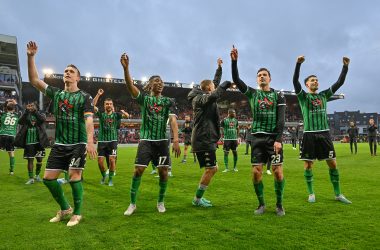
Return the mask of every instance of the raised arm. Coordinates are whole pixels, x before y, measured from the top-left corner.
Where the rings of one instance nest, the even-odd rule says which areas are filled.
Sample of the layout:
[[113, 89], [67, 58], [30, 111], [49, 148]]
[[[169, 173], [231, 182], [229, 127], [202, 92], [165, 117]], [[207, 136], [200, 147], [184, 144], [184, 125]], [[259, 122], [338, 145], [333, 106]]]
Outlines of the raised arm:
[[297, 61], [294, 74], [293, 77], [293, 82], [295, 93], [298, 94], [301, 92], [302, 88], [302, 87], [299, 81], [299, 77], [301, 64], [305, 61], [305, 57], [303, 55], [298, 57], [297, 56]]
[[225, 81], [217, 87], [215, 91], [208, 95], [204, 94], [197, 97], [196, 100], [197, 103], [202, 106], [212, 102], [216, 102], [218, 98], [222, 95], [225, 90], [231, 86], [231, 82], [229, 81]]
[[213, 82], [215, 86], [215, 87], [219, 86], [220, 82], [221, 82], [222, 74], [222, 66], [223, 62], [221, 58], [218, 58], [217, 61], [218, 68], [217, 69], [214, 76]]
[[140, 93], [139, 89], [135, 86], [134, 87], [133, 81], [130, 75], [129, 68], [129, 58], [127, 54], [125, 53], [123, 53], [120, 60], [122, 66], [124, 71], [124, 76], [128, 92], [132, 95], [133, 98], [136, 98], [139, 94]]
[[35, 62], [35, 56], [37, 52], [38, 48], [37, 44], [35, 42], [31, 41], [27, 44], [27, 54], [28, 70], [28, 74], [30, 83], [41, 92], [44, 92], [47, 86], [47, 84], [43, 81], [39, 79], [37, 68]]
[[104, 91], [104, 90], [100, 88], [99, 90], [98, 88], [98, 91], [96, 95], [93, 100], [93, 105], [96, 106], [97, 106], [97, 103], [101, 95], [103, 95]]
[[350, 62], [350, 59], [347, 57], [343, 57], [343, 67], [340, 75], [337, 81], [337, 82], [334, 83], [331, 88], [332, 92], [335, 93], [344, 83], [348, 70], [348, 66]]
[[127, 119], [131, 118], [130, 117], [130, 114], [128, 113], [124, 110], [120, 110], [121, 114], [122, 112], [122, 117], [126, 118]]
[[233, 47], [230, 54], [232, 66], [232, 77], [233, 81], [241, 92], [245, 94], [248, 88], [246, 84], [239, 78], [238, 68], [237, 66], [238, 54], [238, 50], [233, 45]]
[[178, 128], [178, 124], [177, 122], [176, 115], [170, 115], [169, 118], [170, 125], [173, 133], [173, 141], [172, 152], [176, 153], [175, 154], [176, 159], [177, 158], [180, 156], [181, 152], [181, 150], [179, 146]]

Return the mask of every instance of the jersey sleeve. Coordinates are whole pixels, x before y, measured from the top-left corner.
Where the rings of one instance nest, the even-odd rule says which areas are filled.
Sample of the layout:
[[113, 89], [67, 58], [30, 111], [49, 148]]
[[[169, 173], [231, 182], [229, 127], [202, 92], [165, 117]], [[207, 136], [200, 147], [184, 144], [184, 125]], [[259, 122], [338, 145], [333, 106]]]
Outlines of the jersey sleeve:
[[333, 97], [333, 92], [331, 88], [328, 88], [328, 89], [321, 91], [320, 94], [325, 96], [326, 98], [326, 100], [330, 98], [332, 95]]
[[46, 90], [45, 88], [45, 92], [44, 94], [52, 99], [54, 99], [54, 96], [56, 92], [60, 91], [60, 89], [58, 88], [47, 85]]
[[116, 118], [119, 122], [121, 120], [123, 115], [121, 114], [123, 113], [117, 112], [116, 113]]
[[139, 93], [137, 97], [135, 98], [139, 105], [142, 106], [144, 105], [145, 96], [147, 96], [141, 91], [139, 91]]
[[175, 99], [173, 98], [168, 98], [169, 111], [169, 115], [173, 115], [178, 116], [178, 110]]
[[93, 99], [91, 96], [92, 95], [87, 94], [85, 95], [84, 110], [84, 115], [85, 117], [92, 116], [94, 112]]
[[248, 87], [245, 93], [243, 94], [249, 98], [252, 98], [256, 92], [256, 90], [250, 87]]
[[302, 88], [301, 91], [298, 93], [297, 94], [298, 99], [302, 102], [304, 102], [306, 97], [306, 93]]

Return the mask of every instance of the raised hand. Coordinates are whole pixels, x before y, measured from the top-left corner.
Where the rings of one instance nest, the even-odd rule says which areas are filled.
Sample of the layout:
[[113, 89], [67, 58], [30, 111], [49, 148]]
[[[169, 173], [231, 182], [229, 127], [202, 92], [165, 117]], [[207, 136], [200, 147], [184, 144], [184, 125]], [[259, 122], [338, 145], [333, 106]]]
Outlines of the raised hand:
[[297, 59], [297, 63], [303, 63], [305, 61], [305, 57], [302, 55], [300, 56], [298, 56]]
[[217, 61], [218, 67], [221, 67], [223, 63], [223, 60], [220, 58], [218, 58]]
[[125, 53], [123, 53], [120, 60], [121, 64], [122, 65], [124, 69], [128, 68], [129, 64], [129, 58], [127, 54]]
[[350, 59], [347, 57], [343, 57], [343, 64], [346, 66], [348, 66], [350, 62]]
[[99, 89], [97, 93], [98, 95], [102, 95], [104, 92], [104, 90], [103, 89]]
[[235, 61], [236, 60], [238, 59], [238, 52], [237, 48], [235, 48], [234, 44], [230, 53], [231, 59]]
[[37, 52], [38, 48], [37, 44], [33, 41], [29, 41], [31, 42], [28, 42], [27, 47], [27, 55], [30, 56], [34, 56]]

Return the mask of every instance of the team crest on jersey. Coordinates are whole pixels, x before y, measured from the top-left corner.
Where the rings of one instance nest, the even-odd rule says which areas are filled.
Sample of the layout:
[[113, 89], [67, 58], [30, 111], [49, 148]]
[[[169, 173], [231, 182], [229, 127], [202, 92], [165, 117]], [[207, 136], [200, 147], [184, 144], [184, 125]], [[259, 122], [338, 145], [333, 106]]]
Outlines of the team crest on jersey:
[[235, 123], [233, 122], [229, 122], [229, 126], [230, 128], [234, 128]]
[[155, 105], [150, 105], [149, 108], [151, 112], [155, 112], [158, 113], [162, 110], [162, 106], [161, 106], [156, 103], [153, 104]]
[[73, 105], [69, 103], [68, 99], [66, 99], [62, 101], [60, 99], [59, 103], [59, 107], [63, 112], [68, 113], [70, 112], [71, 109], [72, 111]]
[[316, 106], [314, 107], [318, 106], [322, 107], [323, 105], [321, 100], [320, 99], [316, 99], [311, 102], [313, 106]]
[[113, 122], [113, 119], [111, 118], [109, 118], [105, 120], [105, 124], [106, 123], [108, 127], [111, 127]]
[[267, 98], [266, 96], [263, 100], [258, 100], [259, 106], [261, 110], [265, 109], [269, 109], [272, 105], [273, 107], [273, 102], [268, 99]]

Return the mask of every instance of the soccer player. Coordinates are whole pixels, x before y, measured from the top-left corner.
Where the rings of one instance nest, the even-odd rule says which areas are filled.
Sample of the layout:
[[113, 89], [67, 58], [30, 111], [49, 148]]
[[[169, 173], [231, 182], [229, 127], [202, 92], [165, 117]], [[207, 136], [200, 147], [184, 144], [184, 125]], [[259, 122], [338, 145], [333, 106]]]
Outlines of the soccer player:
[[355, 149], [355, 154], [357, 154], [357, 138], [359, 134], [359, 130], [354, 122], [350, 122], [350, 128], [348, 128], [347, 132], [349, 136], [350, 142], [350, 146], [351, 154], [353, 154], [353, 144]]
[[374, 121], [375, 120], [371, 118], [369, 121], [369, 125], [367, 129], [368, 133], [368, 139], [370, 150], [371, 156], [376, 156], [377, 146], [376, 139], [377, 141], [377, 126]]
[[104, 99], [104, 112], [100, 112], [96, 105], [101, 95], [103, 95], [104, 91], [103, 89], [99, 89], [93, 101], [95, 112], [95, 114], [99, 119], [98, 148], [97, 147], [98, 159], [98, 163], [99, 169], [102, 175], [101, 184], [105, 184], [106, 174], [106, 170], [104, 164], [104, 159], [108, 157], [107, 164], [109, 168], [108, 181], [108, 186], [113, 186], [113, 177], [116, 170], [116, 163], [118, 140], [118, 125], [123, 117], [125, 118], [129, 118], [129, 114], [123, 110], [120, 110], [120, 112], [114, 112], [114, 108], [112, 99], [108, 98]]
[[225, 173], [229, 171], [228, 166], [228, 159], [229, 151], [231, 150], [233, 154], [233, 162], [234, 162], [233, 166], [233, 171], [237, 172], [238, 170], [236, 166], [237, 164], [238, 157], [237, 153], [238, 141], [239, 129], [238, 125], [238, 121], [236, 118], [236, 113], [234, 109], [229, 109], [228, 112], [228, 117], [227, 117], [221, 121], [221, 132], [223, 139], [224, 160], [225, 168], [226, 169], [221, 172]]
[[295, 127], [292, 127], [288, 132], [290, 133], [292, 145], [293, 150], [296, 150], [297, 140], [297, 132]]
[[[39, 112], [35, 103], [30, 103], [26, 105], [26, 108], [23, 114], [20, 118], [18, 122], [21, 126], [21, 128], [17, 134], [15, 140], [15, 146], [19, 147], [24, 148], [24, 159], [27, 159], [27, 165], [29, 180], [24, 184], [33, 184], [35, 180], [39, 182], [42, 181], [39, 175], [41, 171], [42, 161], [45, 156], [45, 148], [49, 146], [49, 142], [44, 123], [46, 119], [45, 115]], [[34, 178], [33, 176], [34, 158], [36, 158], [36, 172]]]
[[[231, 86], [231, 82], [226, 81], [219, 85], [222, 74], [222, 69], [221, 64], [218, 63], [218, 67], [213, 81], [209, 80], [203, 80], [200, 84], [200, 89], [194, 87], [188, 95], [188, 99], [192, 104], [194, 116], [194, 125], [192, 133], [192, 149], [196, 154], [200, 168], [205, 168], [205, 171], [202, 176], [199, 185], [192, 203], [194, 206], [207, 207], [211, 207], [212, 203], [203, 197], [204, 193], [209, 185], [212, 178], [216, 173], [218, 168], [216, 158], [216, 153], [217, 143], [220, 138], [220, 119], [217, 105], [217, 101], [225, 91], [225, 90]], [[218, 62], [222, 60], [219, 58]]]
[[150, 95], [148, 95], [138, 89], [134, 84], [129, 72], [129, 57], [124, 53], [121, 57], [120, 61], [123, 68], [127, 90], [136, 100], [140, 106], [142, 113], [142, 122], [140, 130], [140, 140], [137, 151], [135, 162], [135, 168], [130, 191], [131, 198], [130, 205], [124, 213], [127, 216], [131, 215], [136, 209], [136, 196], [141, 182], [141, 178], [150, 161], [157, 167], [159, 175], [159, 195], [157, 205], [158, 212], [163, 213], [167, 210], [164, 205], [164, 199], [167, 186], [169, 159], [168, 140], [166, 136], [166, 123], [169, 118], [173, 134], [173, 150], [175, 153], [175, 157], [179, 157], [181, 152], [179, 147], [177, 119], [175, 115], [169, 115], [170, 108], [174, 106], [174, 100], [167, 97], [162, 96], [162, 92], [165, 85], [160, 77], [156, 75], [150, 77], [149, 81], [150, 87]]
[[18, 122], [19, 118], [19, 114], [17, 114], [15, 109], [17, 104], [16, 100], [12, 99], [8, 99], [5, 103], [5, 112], [0, 112], [0, 148], [4, 149], [8, 152], [10, 168], [9, 169], [9, 174], [12, 175], [14, 174], [15, 161], [14, 148], [14, 140], [16, 135]]
[[283, 93], [270, 88], [271, 76], [269, 70], [265, 68], [260, 68], [257, 73], [257, 79], [258, 89], [248, 87], [239, 77], [237, 64], [238, 56], [238, 51], [234, 46], [231, 51], [232, 67], [232, 73], [233, 81], [241, 92], [245, 94], [248, 98], [251, 108], [253, 120], [252, 125], [252, 131], [253, 137], [251, 158], [253, 177], [253, 184], [259, 203], [259, 207], [253, 212], [257, 215], [263, 214], [266, 208], [264, 198], [262, 175], [263, 166], [270, 160], [272, 165], [272, 169], [274, 173], [274, 183], [276, 196], [277, 200], [276, 205], [276, 213], [279, 217], [285, 215], [285, 211], [282, 205], [285, 181], [283, 174], [283, 159], [282, 138], [285, 121], [285, 98]]
[[307, 93], [303, 90], [299, 81], [300, 67], [305, 60], [305, 56], [298, 56], [293, 79], [294, 89], [300, 105], [303, 116], [304, 126], [304, 133], [302, 143], [302, 148], [300, 151], [300, 160], [304, 160], [304, 174], [309, 194], [308, 202], [313, 203], [316, 201], [313, 187], [313, 177], [312, 168], [315, 159], [321, 160], [325, 160], [329, 168], [329, 174], [334, 190], [336, 200], [348, 204], [352, 203], [340, 192], [339, 175], [337, 167], [335, 150], [329, 132], [329, 128], [326, 107], [327, 101], [344, 83], [348, 69], [350, 59], [343, 56], [343, 68], [337, 82], [330, 87], [318, 93], [319, 85], [317, 76], [313, 75], [308, 76], [304, 81], [308, 91]]
[[302, 141], [304, 133], [304, 126], [303, 121], [300, 121], [298, 125], [297, 126], [296, 131], [297, 129], [297, 135], [299, 147], [300, 152], [302, 149]]
[[245, 141], [246, 145], [246, 150], [245, 155], [248, 155], [248, 151], [250, 146], [252, 142], [252, 135], [251, 130], [252, 132], [251, 124], [248, 124], [248, 126], [245, 131], [244, 136]]
[[[185, 117], [185, 121], [184, 123], [181, 131], [183, 135], [184, 139], [184, 153], [182, 163], [185, 163], [187, 159], [187, 152], [190, 145], [191, 147], [191, 136], [193, 128], [193, 124], [191, 121], [190, 115], [186, 115]], [[196, 163], [196, 156], [194, 152], [193, 153], [194, 159], [194, 163]]]
[[[58, 222], [64, 219], [65, 216], [73, 214], [66, 226], [74, 226], [78, 224], [82, 218], [81, 211], [83, 200], [83, 188], [81, 179], [86, 160], [86, 155], [89, 154], [90, 159], [96, 158], [96, 150], [93, 141], [93, 108], [92, 97], [87, 93], [78, 88], [78, 83], [80, 80], [80, 73], [77, 67], [71, 64], [65, 68], [63, 80], [64, 84], [64, 90], [59, 89], [48, 85], [43, 81], [39, 79], [35, 59], [38, 48], [36, 42], [30, 41], [27, 45], [28, 68], [29, 80], [34, 87], [52, 99], [56, 124], [55, 137], [55, 143], [52, 148], [48, 158], [43, 181], [60, 207], [58, 213], [49, 222]], [[56, 179], [63, 170], [69, 170], [70, 184], [72, 190], [74, 205], [74, 209], [71, 208], [65, 196], [61, 186]]]

